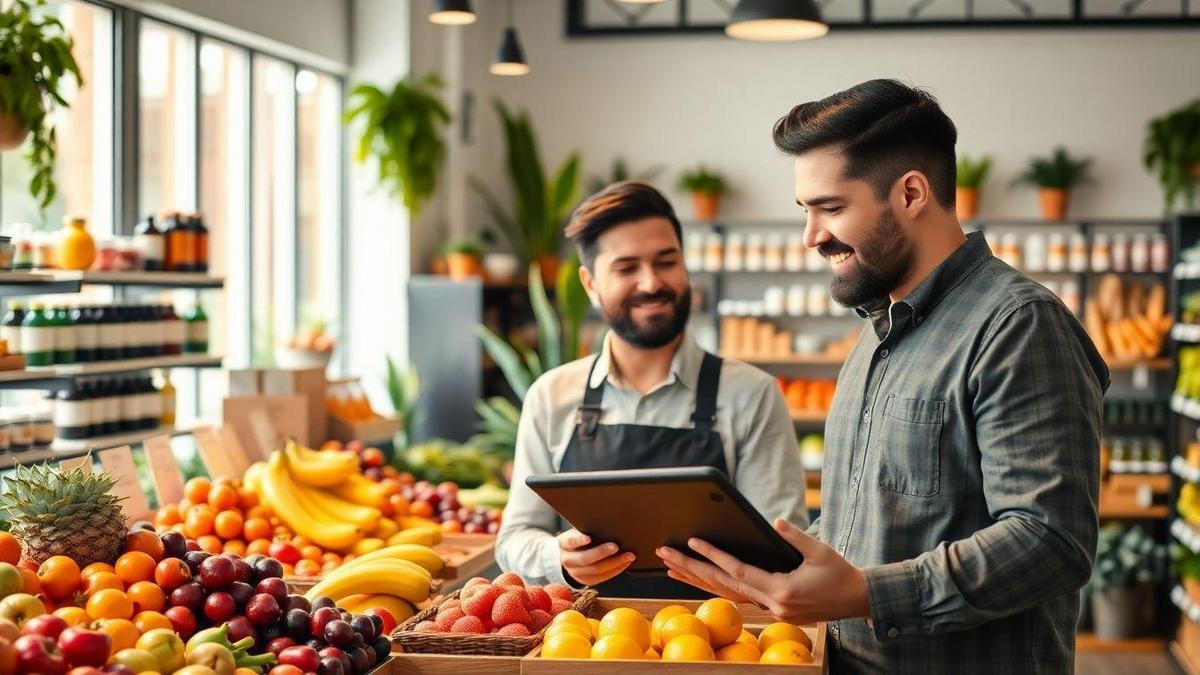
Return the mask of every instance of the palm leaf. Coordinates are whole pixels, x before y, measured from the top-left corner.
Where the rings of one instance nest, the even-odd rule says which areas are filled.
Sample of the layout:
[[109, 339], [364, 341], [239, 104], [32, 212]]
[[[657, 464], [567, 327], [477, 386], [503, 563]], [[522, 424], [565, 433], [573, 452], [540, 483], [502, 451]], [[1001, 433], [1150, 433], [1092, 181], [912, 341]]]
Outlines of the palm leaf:
[[543, 366], [550, 368], [557, 367], [563, 363], [561, 348], [561, 333], [558, 319], [548, 300], [542, 281], [539, 266], [535, 263], [530, 267], [529, 276], [530, 300], [538, 328], [540, 349], [543, 356]]
[[481, 325], [476, 327], [475, 331], [483, 343], [485, 349], [501, 370], [514, 393], [522, 401], [533, 381], [515, 349], [487, 327]]

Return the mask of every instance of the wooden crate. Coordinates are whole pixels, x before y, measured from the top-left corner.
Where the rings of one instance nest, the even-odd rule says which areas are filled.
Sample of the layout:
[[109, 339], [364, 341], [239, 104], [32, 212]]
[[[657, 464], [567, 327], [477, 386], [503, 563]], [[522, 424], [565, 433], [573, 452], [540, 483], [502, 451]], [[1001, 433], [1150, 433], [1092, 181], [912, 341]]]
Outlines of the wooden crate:
[[522, 672], [522, 657], [483, 656], [438, 654], [412, 654], [397, 652], [394, 647], [389, 663], [392, 673], [402, 674], [457, 675], [516, 675]]
[[451, 583], [462, 582], [479, 575], [495, 563], [495, 536], [483, 534], [445, 534], [440, 543], [432, 547], [448, 562], [438, 577]]
[[[521, 661], [521, 673], [534, 675], [569, 672], [573, 675], [606, 675], [623, 670], [634, 672], [693, 673], [724, 673], [801, 674], [812, 675], [828, 673], [828, 666], [826, 652], [826, 623], [802, 626], [812, 640], [814, 663], [807, 665], [786, 665], [734, 664], [718, 662], [667, 662], [643, 660], [603, 660], [547, 659], [539, 657], [541, 646]], [[650, 620], [665, 605], [678, 604], [695, 611], [703, 601], [689, 600], [602, 598], [596, 600], [590, 613], [593, 618], [600, 618], [607, 612], [618, 607], [629, 607], [637, 610]], [[755, 635], [775, 620], [770, 614], [751, 605], [740, 605], [745, 628]]]

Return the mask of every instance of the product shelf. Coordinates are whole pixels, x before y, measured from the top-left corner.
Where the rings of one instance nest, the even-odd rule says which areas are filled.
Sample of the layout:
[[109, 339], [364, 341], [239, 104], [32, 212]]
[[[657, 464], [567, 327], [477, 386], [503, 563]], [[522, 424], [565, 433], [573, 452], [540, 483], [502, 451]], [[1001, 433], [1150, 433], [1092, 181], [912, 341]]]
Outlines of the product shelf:
[[1161, 638], [1156, 637], [1138, 638], [1123, 640], [1108, 640], [1100, 638], [1091, 633], [1077, 633], [1076, 638], [1076, 651], [1096, 653], [1159, 653], [1163, 651], [1166, 642]]
[[845, 357], [837, 355], [815, 354], [794, 354], [774, 356], [764, 355], [742, 355], [732, 354], [722, 356], [739, 360], [752, 365], [835, 365], [839, 366], [844, 363]]
[[124, 373], [156, 368], [195, 368], [222, 367], [222, 357], [205, 354], [185, 354], [174, 356], [164, 356], [91, 363], [29, 368], [20, 370], [0, 371], [0, 389], [56, 389], [68, 386], [74, 382], [76, 378], [97, 375]]
[[205, 273], [130, 271], [126, 272], [22, 271], [0, 272], [0, 296], [56, 294], [80, 292], [82, 285], [95, 285], [164, 288], [221, 288], [224, 284], [223, 277], [212, 276]]
[[791, 410], [789, 413], [792, 421], [797, 422], [815, 424], [825, 424], [827, 417], [827, 412], [822, 412], [799, 410]]
[[1171, 461], [1170, 468], [1174, 474], [1187, 481], [1195, 483], [1200, 483], [1200, 468], [1195, 467], [1187, 463], [1183, 457], [1179, 456], [1175, 456]]
[[10, 469], [19, 464], [25, 465], [47, 461], [60, 461], [82, 457], [89, 453], [120, 446], [137, 444], [154, 437], [164, 435], [177, 436], [190, 433], [194, 427], [180, 428], [171, 425], [154, 429], [122, 433], [76, 441], [57, 440], [49, 449], [36, 450], [20, 453], [6, 453], [0, 456], [0, 470]]

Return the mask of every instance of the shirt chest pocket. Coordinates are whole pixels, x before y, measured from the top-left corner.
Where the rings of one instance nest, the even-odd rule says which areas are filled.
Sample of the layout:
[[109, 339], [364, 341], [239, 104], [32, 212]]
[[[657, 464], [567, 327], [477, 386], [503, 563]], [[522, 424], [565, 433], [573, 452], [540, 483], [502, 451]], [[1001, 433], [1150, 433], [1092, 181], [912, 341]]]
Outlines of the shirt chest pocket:
[[879, 440], [879, 486], [883, 489], [914, 497], [932, 497], [940, 492], [940, 441], [946, 403], [942, 400], [903, 398], [891, 393], [887, 398], [877, 428], [872, 435]]

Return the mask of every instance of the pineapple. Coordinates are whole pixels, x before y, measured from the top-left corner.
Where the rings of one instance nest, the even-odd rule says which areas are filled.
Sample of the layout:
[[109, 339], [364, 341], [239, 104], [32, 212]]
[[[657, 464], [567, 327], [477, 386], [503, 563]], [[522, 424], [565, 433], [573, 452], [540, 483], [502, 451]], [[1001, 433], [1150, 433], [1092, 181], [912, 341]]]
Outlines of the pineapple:
[[67, 555], [82, 567], [94, 562], [112, 563], [120, 554], [127, 528], [125, 517], [120, 507], [123, 498], [108, 494], [117, 481], [108, 473], [94, 474], [76, 470], [61, 471], [42, 464], [29, 467], [18, 466], [14, 474], [4, 478], [0, 499], [0, 516], [8, 520], [11, 533], [21, 541], [25, 558], [39, 564], [52, 555]]

